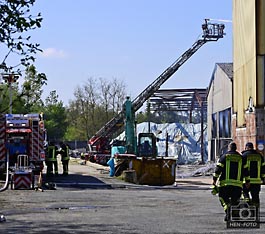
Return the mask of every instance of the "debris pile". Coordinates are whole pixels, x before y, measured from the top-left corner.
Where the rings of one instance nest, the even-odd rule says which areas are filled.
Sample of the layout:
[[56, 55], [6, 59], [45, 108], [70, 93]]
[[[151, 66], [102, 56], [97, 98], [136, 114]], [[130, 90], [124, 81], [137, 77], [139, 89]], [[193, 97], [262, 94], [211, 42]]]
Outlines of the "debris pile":
[[215, 166], [217, 164], [213, 163], [209, 162], [208, 164], [202, 165], [196, 164], [198, 165], [183, 165], [177, 166], [176, 171], [176, 177], [179, 178], [195, 177], [202, 176], [212, 176], [214, 172]]

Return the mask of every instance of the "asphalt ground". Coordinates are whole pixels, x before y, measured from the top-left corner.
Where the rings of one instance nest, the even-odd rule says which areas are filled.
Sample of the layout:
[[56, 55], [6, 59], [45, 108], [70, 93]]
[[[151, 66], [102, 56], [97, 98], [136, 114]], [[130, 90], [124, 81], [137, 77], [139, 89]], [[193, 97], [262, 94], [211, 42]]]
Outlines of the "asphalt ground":
[[[45, 188], [43, 192], [31, 190], [14, 190], [8, 189], [0, 194], [0, 214], [4, 215], [6, 221], [0, 223], [0, 233], [125, 233], [265, 233], [265, 195], [263, 189], [261, 193], [261, 221], [259, 229], [239, 228], [228, 228], [223, 220], [224, 214], [217, 196], [211, 195], [210, 190], [211, 176], [204, 176], [176, 178], [176, 184], [165, 186], [154, 186], [130, 184], [109, 175], [107, 167], [88, 162], [87, 165], [80, 165], [80, 159], [71, 159], [69, 176], [62, 176], [54, 177], [51, 181], [57, 186], [53, 189]], [[60, 173], [62, 173], [60, 165]]]
[[200, 167], [203, 167], [203, 165], [195, 165], [191, 166], [187, 165], [179, 166], [176, 172], [176, 182], [171, 185], [160, 186], [140, 185], [136, 184], [128, 183], [121, 179], [121, 177], [110, 177], [109, 172], [109, 167], [105, 166], [95, 163], [87, 162], [83, 166], [83, 161], [78, 158], [71, 158], [69, 169], [69, 176], [62, 176], [62, 168], [59, 163], [59, 176], [46, 179], [44, 178], [47, 182], [51, 182], [55, 183], [57, 188], [63, 187], [100, 188], [129, 188], [170, 189], [201, 189], [210, 190], [212, 180], [212, 176], [190, 176], [192, 171], [194, 171]]

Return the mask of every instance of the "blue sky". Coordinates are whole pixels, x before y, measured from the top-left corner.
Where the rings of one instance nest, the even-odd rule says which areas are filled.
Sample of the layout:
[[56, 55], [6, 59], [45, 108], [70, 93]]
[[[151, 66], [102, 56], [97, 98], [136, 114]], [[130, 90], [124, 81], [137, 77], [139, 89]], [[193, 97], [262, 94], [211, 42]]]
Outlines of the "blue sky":
[[[73, 93], [78, 85], [82, 86], [89, 77], [102, 78], [109, 80], [116, 78], [124, 81], [128, 95], [134, 98], [151, 83], [184, 52], [195, 42], [202, 33], [201, 26], [205, 18], [216, 19], [232, 20], [232, 0], [117, 0], [37, 0], [35, 5], [34, 10], [42, 13], [43, 20], [42, 27], [32, 33], [32, 40], [39, 43], [45, 53], [38, 55], [35, 65], [38, 71], [47, 74], [48, 84], [44, 89], [44, 98], [51, 91], [55, 89], [66, 106], [69, 100], [74, 98]], [[217, 42], [211, 42], [206, 44], [193, 55], [161, 88], [204, 88], [208, 86], [215, 64], [219, 62], [232, 62], [232, 22], [227, 22], [225, 30], [227, 35]]]

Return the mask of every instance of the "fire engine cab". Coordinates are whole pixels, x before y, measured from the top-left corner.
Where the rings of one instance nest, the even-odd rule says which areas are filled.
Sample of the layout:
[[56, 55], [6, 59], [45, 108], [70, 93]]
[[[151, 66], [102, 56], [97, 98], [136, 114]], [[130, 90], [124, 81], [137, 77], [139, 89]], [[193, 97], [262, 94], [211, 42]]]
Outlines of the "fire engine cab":
[[[39, 114], [4, 114], [0, 120], [0, 156], [1, 174], [7, 165], [9, 166], [10, 176], [11, 188], [16, 189], [29, 189], [35, 187], [34, 183], [40, 180], [43, 167], [43, 162], [45, 158], [44, 144], [45, 140], [45, 131], [44, 127], [43, 116]], [[9, 164], [6, 164], [8, 158]]]

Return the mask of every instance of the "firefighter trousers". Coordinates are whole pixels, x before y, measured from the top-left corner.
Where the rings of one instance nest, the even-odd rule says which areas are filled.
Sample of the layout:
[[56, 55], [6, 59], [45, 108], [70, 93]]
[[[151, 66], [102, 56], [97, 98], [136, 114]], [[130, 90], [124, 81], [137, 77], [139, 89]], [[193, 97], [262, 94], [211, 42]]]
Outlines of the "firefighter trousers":
[[230, 186], [224, 186], [220, 187], [219, 192], [219, 199], [223, 207], [225, 212], [227, 212], [230, 207], [238, 205], [241, 196], [242, 190], [242, 188], [237, 186], [233, 186], [229, 185]]
[[[259, 196], [261, 189], [261, 185], [259, 184], [251, 184], [249, 188], [246, 188], [245, 183], [243, 186], [243, 194], [244, 198], [248, 200], [251, 200], [252, 204], [258, 206], [259, 206], [260, 202], [260, 198]], [[250, 199], [250, 195], [251, 195], [251, 199]]]
[[62, 160], [63, 170], [63, 175], [68, 175], [68, 174], [69, 160]]
[[50, 176], [56, 174], [54, 175], [58, 175], [58, 162], [56, 161], [46, 161], [47, 169], [47, 176]]

